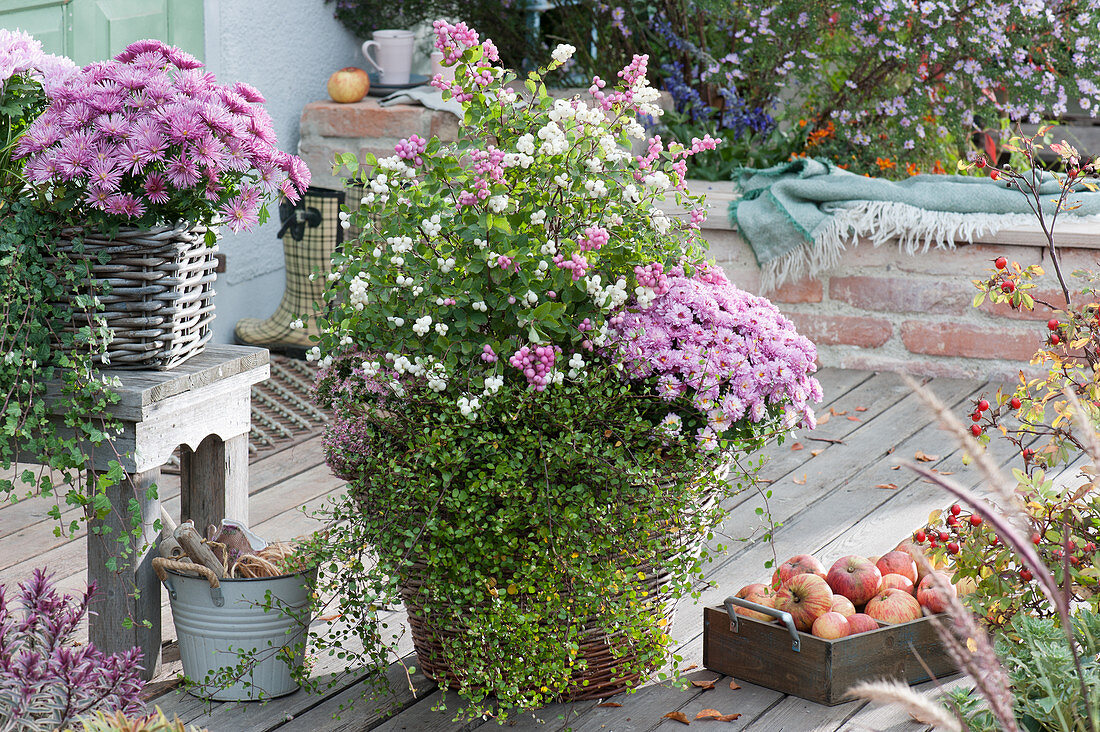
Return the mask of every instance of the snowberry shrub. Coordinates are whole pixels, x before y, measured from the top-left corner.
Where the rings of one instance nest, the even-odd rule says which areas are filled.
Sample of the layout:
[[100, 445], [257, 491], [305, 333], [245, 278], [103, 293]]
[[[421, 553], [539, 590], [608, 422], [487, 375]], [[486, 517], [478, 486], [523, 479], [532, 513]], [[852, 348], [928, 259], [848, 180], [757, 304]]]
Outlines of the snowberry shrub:
[[[496, 49], [464, 25], [437, 24], [437, 46], [455, 67], [455, 82], [433, 81], [465, 108], [461, 140], [451, 146], [411, 136], [387, 159], [338, 157], [366, 193], [342, 218], [362, 231], [335, 255], [319, 342], [309, 357], [323, 363], [316, 396], [337, 415], [324, 438], [328, 463], [351, 487], [316, 547], [324, 557], [320, 596], [339, 597], [334, 613], [368, 640], [382, 637], [373, 608], [401, 600], [441, 634], [440, 648], [471, 719], [484, 714], [491, 694], [499, 716], [570, 695], [585, 678], [594, 633], [610, 636], [615, 678], [631, 687], [672, 656], [664, 604], [690, 593], [701, 578], [700, 546], [723, 516], [716, 498], [746, 484], [753, 468], [745, 454], [799, 420], [812, 427], [814, 350], [768, 302], [737, 290], [705, 256], [698, 229], [706, 210], [683, 186], [687, 157], [716, 143], [708, 138], [668, 149], [655, 137], [634, 157], [630, 140], [645, 137], [636, 116], [659, 114], [642, 55], [622, 70], [618, 88], [594, 78], [589, 101], [549, 98], [541, 74], [565, 64], [573, 50], [565, 45], [516, 92], [513, 75], [494, 65]], [[659, 598], [643, 583], [655, 575], [668, 578]], [[730, 484], [719, 466], [738, 460]]]

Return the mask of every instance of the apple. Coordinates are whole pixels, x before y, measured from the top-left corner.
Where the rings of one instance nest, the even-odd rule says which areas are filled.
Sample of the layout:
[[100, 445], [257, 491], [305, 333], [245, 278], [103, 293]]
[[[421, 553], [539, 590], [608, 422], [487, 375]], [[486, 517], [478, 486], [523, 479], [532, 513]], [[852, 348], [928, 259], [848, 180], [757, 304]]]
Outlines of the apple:
[[916, 589], [913, 582], [909, 577], [898, 574], [885, 574], [882, 578], [882, 589], [897, 589], [902, 590], [910, 594], [915, 594]]
[[[941, 572], [933, 572], [922, 579], [917, 589], [916, 596], [919, 604], [933, 613], [945, 612], [948, 608], [949, 598], [945, 593], [957, 594], [956, 588], [951, 584], [947, 575]], [[933, 576], [937, 576], [946, 583], [950, 590], [941, 590], [933, 581]]]
[[834, 595], [830, 611], [837, 612], [847, 617], [855, 613], [856, 611], [855, 607], [849, 599], [841, 595]]
[[879, 623], [872, 617], [864, 613], [855, 613], [847, 618], [849, 623], [850, 633], [852, 635], [879, 629]]
[[365, 97], [370, 87], [369, 75], [363, 69], [355, 67], [345, 67], [333, 73], [327, 83], [327, 89], [329, 96], [337, 103], [357, 103]]
[[888, 623], [903, 623], [918, 619], [922, 616], [921, 606], [914, 596], [902, 590], [894, 589], [886, 589], [873, 597], [867, 602], [864, 612], [873, 618]]
[[977, 581], [972, 577], [960, 577], [954, 584], [956, 590], [957, 596], [964, 597], [973, 593], [977, 590]]
[[[755, 583], [743, 587], [736, 593], [736, 597], [769, 607], [774, 607], [775, 591], [764, 583]], [[765, 622], [772, 622], [774, 617], [747, 608], [737, 607], [735, 612], [745, 617]]]
[[828, 572], [826, 579], [833, 592], [845, 596], [856, 606], [862, 605], [875, 596], [881, 587], [882, 575], [878, 568], [866, 558], [856, 555], [850, 555], [837, 560]]
[[[918, 584], [927, 573], [925, 562], [934, 569], [941, 569], [947, 567], [946, 559], [928, 557], [923, 548], [908, 540], [904, 540], [897, 546], [897, 550], [904, 551], [910, 554], [916, 564], [917, 570], [917, 578], [913, 581]], [[925, 564], [920, 561], [920, 557], [924, 557]]]
[[797, 629], [806, 632], [810, 631], [815, 620], [829, 610], [832, 603], [832, 594], [825, 580], [814, 574], [800, 574], [792, 577], [780, 587], [776, 595], [774, 605], [775, 609], [790, 613], [794, 620]]
[[810, 574], [817, 575], [824, 579], [827, 575], [824, 566], [813, 556], [805, 554], [793, 556], [778, 567], [773, 574], [772, 587], [776, 588], [798, 574]]
[[918, 581], [917, 566], [913, 558], [908, 552], [901, 550], [894, 550], [884, 555], [875, 562], [882, 575], [893, 574], [899, 574], [906, 577], [914, 584]]
[[847, 618], [843, 615], [837, 612], [830, 611], [823, 614], [814, 621], [811, 631], [814, 636], [825, 639], [835, 639], [844, 637], [850, 634], [850, 627]]

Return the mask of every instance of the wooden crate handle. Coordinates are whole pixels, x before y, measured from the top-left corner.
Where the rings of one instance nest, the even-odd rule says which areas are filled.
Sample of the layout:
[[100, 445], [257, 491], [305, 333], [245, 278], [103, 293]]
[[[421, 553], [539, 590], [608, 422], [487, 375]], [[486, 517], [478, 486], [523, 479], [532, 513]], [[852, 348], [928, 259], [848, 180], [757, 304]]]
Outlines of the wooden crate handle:
[[743, 599], [731, 596], [726, 598], [724, 604], [731, 621], [731, 631], [739, 633], [739, 617], [735, 610], [735, 606], [745, 608], [771, 616], [785, 624], [792, 638], [792, 650], [799, 653], [801, 649], [800, 637], [791, 614], [787, 612], [779, 610]]

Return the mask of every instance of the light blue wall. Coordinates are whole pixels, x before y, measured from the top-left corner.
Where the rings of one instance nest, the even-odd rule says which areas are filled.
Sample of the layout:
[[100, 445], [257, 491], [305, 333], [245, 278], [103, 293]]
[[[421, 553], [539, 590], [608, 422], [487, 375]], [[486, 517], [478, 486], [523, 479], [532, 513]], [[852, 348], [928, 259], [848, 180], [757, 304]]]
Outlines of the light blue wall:
[[[319, 0], [203, 0], [205, 16], [205, 63], [222, 84], [243, 81], [255, 86], [267, 99], [266, 107], [274, 121], [280, 148], [293, 154], [297, 150], [300, 113], [306, 103], [327, 98], [326, 81], [332, 72], [345, 66], [363, 66], [359, 41], [332, 17], [333, 5]], [[271, 207], [273, 221], [248, 233], [236, 234], [224, 231], [219, 249], [228, 256], [228, 272], [218, 275], [214, 337], [217, 342], [232, 343], [234, 323], [242, 317], [266, 317], [274, 311], [283, 291], [283, 259], [281, 242], [275, 237], [278, 227], [276, 206]]]

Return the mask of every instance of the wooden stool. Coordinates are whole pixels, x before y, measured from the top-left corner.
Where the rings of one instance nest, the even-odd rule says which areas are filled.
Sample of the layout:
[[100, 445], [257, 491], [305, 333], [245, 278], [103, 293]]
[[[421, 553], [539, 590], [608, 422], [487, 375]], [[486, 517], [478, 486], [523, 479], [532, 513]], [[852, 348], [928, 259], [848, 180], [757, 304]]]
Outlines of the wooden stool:
[[[219, 525], [222, 517], [248, 522], [248, 437], [251, 425], [250, 396], [252, 385], [269, 378], [268, 350], [254, 347], [214, 345], [170, 371], [103, 370], [102, 374], [122, 381], [114, 389], [120, 398], [107, 411], [121, 422], [122, 432], [112, 443], [98, 446], [92, 454], [96, 474], [110, 470], [110, 462], [117, 460], [127, 477], [106, 491], [113, 508], [104, 519], [90, 519], [88, 541], [88, 578], [98, 586], [90, 622], [90, 640], [108, 654], [138, 646], [144, 653], [145, 678], [152, 678], [161, 657], [161, 591], [151, 565], [160, 533], [153, 524], [161, 519], [160, 500], [148, 490], [159, 481], [161, 469], [178, 445], [181, 449], [180, 489], [182, 518], [193, 519], [201, 534], [208, 524]], [[120, 559], [116, 540], [130, 528], [131, 501], [136, 501], [142, 515], [142, 537], [125, 560]], [[132, 627], [125, 627], [123, 619], [133, 618]]]

